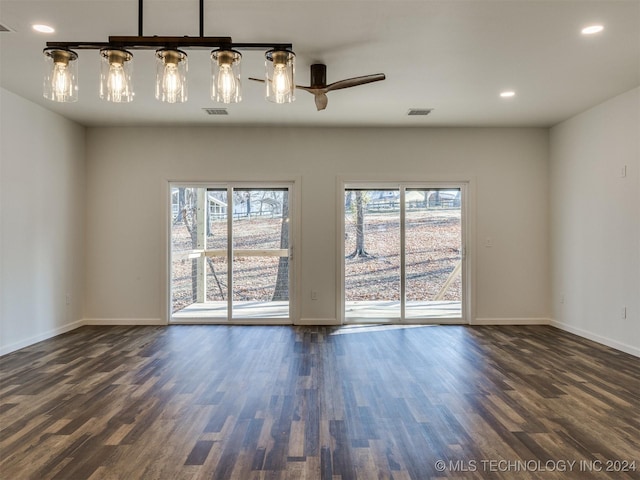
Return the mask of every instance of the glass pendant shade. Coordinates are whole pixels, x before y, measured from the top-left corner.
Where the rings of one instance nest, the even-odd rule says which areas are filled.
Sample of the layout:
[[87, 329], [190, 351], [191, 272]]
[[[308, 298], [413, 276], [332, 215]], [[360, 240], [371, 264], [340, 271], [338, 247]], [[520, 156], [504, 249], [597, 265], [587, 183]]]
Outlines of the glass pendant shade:
[[295, 63], [295, 53], [285, 50], [271, 50], [265, 53], [266, 89], [266, 99], [275, 103], [292, 103], [295, 99], [295, 85], [294, 81]]
[[100, 51], [101, 57], [100, 96], [101, 99], [116, 103], [132, 102], [134, 94], [132, 86], [132, 61], [133, 55], [126, 50], [105, 48]]
[[186, 102], [187, 98], [187, 55], [180, 50], [174, 49], [161, 49], [156, 52], [156, 90], [155, 97], [159, 100], [168, 103], [179, 103]]
[[44, 50], [45, 70], [43, 88], [43, 96], [50, 100], [58, 102], [74, 102], [78, 100], [77, 69], [77, 54], [70, 50], [55, 48], [48, 48]]
[[234, 50], [221, 50], [216, 50], [211, 53], [212, 67], [212, 81], [211, 96], [212, 100], [226, 104], [241, 102], [240, 64], [242, 56], [240, 53]]

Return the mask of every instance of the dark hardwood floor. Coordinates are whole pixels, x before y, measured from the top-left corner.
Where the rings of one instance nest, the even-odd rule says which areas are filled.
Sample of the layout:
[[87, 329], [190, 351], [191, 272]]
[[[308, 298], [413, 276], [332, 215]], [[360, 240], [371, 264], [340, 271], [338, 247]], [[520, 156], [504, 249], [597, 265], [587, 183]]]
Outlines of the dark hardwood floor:
[[541, 478], [640, 478], [640, 359], [549, 327], [470, 327], [458, 326], [317, 328], [313, 327], [174, 326], [168, 327], [85, 327], [2, 357], [0, 400], [0, 479], [316, 479]]

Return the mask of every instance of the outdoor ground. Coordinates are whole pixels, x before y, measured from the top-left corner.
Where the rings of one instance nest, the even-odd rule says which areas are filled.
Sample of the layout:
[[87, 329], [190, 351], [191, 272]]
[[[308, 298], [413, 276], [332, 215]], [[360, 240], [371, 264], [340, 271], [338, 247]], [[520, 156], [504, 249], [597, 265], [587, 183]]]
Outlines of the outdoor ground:
[[[460, 209], [437, 209], [427, 210], [407, 211], [406, 231], [407, 285], [407, 300], [434, 300], [460, 259]], [[346, 301], [400, 300], [400, 244], [398, 211], [365, 215], [365, 249], [368, 255], [345, 259], [345, 281]], [[242, 301], [272, 301], [278, 267], [278, 257], [246, 257], [235, 259], [234, 284], [234, 299]], [[258, 217], [238, 221], [234, 235], [236, 248], [275, 249], [280, 248], [280, 233], [282, 219]], [[172, 271], [173, 313], [193, 303], [192, 284], [192, 259], [173, 260]], [[216, 257], [213, 262], [215, 276], [209, 266], [207, 301], [227, 300], [226, 260]], [[179, 223], [172, 228], [173, 252], [183, 252], [191, 249], [191, 239], [185, 224]], [[226, 222], [212, 222], [212, 230], [207, 242], [207, 248], [225, 249]], [[355, 250], [356, 234], [355, 222], [352, 215], [348, 215], [345, 222], [345, 258]], [[461, 274], [457, 274], [441, 300], [461, 301]]]

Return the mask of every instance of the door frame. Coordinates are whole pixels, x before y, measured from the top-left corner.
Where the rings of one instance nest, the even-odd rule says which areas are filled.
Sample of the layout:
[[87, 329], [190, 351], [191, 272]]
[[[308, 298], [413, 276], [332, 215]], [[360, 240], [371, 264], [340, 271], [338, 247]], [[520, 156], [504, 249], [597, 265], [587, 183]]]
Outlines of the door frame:
[[[247, 325], [251, 324], [262, 325], [287, 325], [297, 323], [300, 313], [299, 299], [300, 283], [300, 276], [298, 254], [300, 239], [301, 217], [300, 212], [299, 177], [286, 179], [240, 180], [192, 181], [166, 180], [163, 192], [164, 218], [164, 248], [163, 255], [165, 268], [164, 277], [164, 316], [166, 324], [222, 324], [231, 325], [236, 324]], [[172, 284], [171, 271], [172, 267], [171, 234], [171, 188], [178, 187], [239, 189], [246, 188], [289, 188], [289, 194], [289, 305], [289, 318], [267, 318], [263, 319], [245, 318], [230, 318], [232, 314], [230, 297], [228, 300], [227, 318], [198, 318], [172, 321], [172, 296], [171, 292]], [[229, 230], [233, 217], [232, 213], [227, 219]], [[230, 251], [233, 247], [229, 242], [226, 248]], [[232, 235], [232, 231], [228, 230], [228, 237]], [[227, 296], [233, 296], [230, 289]]]
[[[470, 319], [475, 317], [475, 269], [473, 268], [475, 260], [475, 246], [473, 240], [475, 229], [475, 195], [475, 178], [456, 179], [452, 176], [433, 175], [421, 180], [404, 181], [382, 177], [352, 176], [338, 176], [336, 189], [337, 221], [336, 230], [337, 234], [336, 243], [337, 262], [336, 273], [336, 317], [340, 324], [369, 323], [364, 320], [357, 319], [347, 321], [345, 309], [345, 261], [344, 256], [345, 210], [344, 191], [349, 188], [378, 189], [397, 189], [401, 192], [400, 233], [402, 251], [404, 252], [404, 231], [405, 219], [404, 190], [414, 188], [457, 188], [461, 189], [462, 255], [462, 289], [461, 318], [405, 319], [405, 308], [404, 289], [401, 294], [401, 316], [399, 320], [391, 318], [380, 323], [411, 324], [471, 324]], [[404, 283], [405, 267], [401, 261], [401, 282]]]

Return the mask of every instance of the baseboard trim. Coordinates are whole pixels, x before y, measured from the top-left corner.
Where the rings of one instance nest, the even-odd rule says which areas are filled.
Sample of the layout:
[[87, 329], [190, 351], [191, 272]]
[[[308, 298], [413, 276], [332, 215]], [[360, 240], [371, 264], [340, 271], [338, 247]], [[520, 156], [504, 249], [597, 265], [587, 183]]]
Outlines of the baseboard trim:
[[469, 324], [471, 325], [551, 325], [551, 319], [547, 318], [477, 318]]
[[40, 342], [76, 329], [84, 325], [84, 320], [79, 320], [65, 325], [17, 342], [1, 347], [0, 348], [0, 356], [5, 355]]
[[164, 326], [168, 323], [158, 318], [122, 318], [106, 319], [84, 319], [84, 325], [97, 326]]
[[550, 325], [561, 330], [565, 331], [593, 341], [640, 358], [640, 348], [635, 347], [594, 333], [580, 328], [578, 328], [556, 320], [552, 320]]
[[294, 324], [304, 326], [308, 325], [327, 326], [341, 326], [341, 323], [335, 318], [301, 318], [296, 320]]

